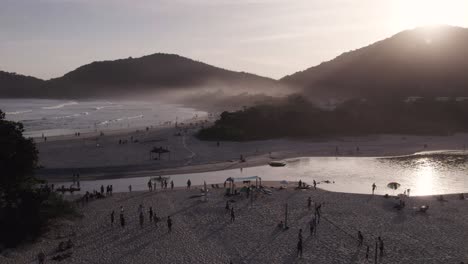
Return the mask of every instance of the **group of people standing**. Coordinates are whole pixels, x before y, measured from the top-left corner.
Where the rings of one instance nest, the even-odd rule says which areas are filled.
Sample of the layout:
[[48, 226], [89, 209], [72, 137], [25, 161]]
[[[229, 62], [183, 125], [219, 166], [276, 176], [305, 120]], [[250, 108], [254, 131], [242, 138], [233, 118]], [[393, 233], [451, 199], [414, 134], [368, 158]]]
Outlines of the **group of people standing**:
[[[150, 206], [148, 211], [149, 223], [153, 222], [154, 223], [156, 228], [158, 228], [158, 224], [161, 220], [156, 214], [153, 210], [152, 206]], [[144, 219], [145, 217], [144, 208], [142, 204], [140, 204], [137, 211], [139, 222], [140, 227], [143, 228], [144, 226]], [[120, 206], [120, 210], [119, 219], [121, 228], [125, 228], [126, 224], [126, 219], [124, 214], [124, 210], [123, 206]], [[168, 232], [172, 232], [172, 227], [173, 221], [172, 219], [169, 215], [167, 218], [167, 222]], [[113, 226], [115, 221], [115, 212], [113, 209], [110, 214], [110, 222], [111, 226]]]
[[[159, 179], [160, 185], [161, 190], [167, 189], [168, 185], [168, 180], [160, 177]], [[150, 192], [154, 190], [155, 192], [157, 188], [157, 183], [155, 180], [153, 184], [151, 179], [150, 179], [147, 184], [148, 188]], [[175, 189], [174, 188], [174, 183], [171, 179], [170, 186], [171, 190]]]

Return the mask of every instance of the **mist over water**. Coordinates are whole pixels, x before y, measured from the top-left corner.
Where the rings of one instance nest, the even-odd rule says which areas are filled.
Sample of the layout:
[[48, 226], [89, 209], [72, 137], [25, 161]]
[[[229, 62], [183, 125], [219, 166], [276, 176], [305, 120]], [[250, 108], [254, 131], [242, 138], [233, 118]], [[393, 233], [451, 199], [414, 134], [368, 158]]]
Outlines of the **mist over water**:
[[39, 137], [43, 134], [46, 136], [52, 136], [73, 134], [77, 132], [83, 133], [97, 131], [102, 131], [120, 129], [162, 125], [166, 122], [178, 122], [196, 117], [202, 117], [206, 115], [206, 112], [180, 106], [181, 105], [163, 103], [155, 101], [132, 100], [122, 101], [89, 100], [85, 101], [69, 100], [28, 99], [0, 99], [0, 109], [6, 113], [6, 119], [23, 123], [25, 130], [25, 136], [32, 137]]

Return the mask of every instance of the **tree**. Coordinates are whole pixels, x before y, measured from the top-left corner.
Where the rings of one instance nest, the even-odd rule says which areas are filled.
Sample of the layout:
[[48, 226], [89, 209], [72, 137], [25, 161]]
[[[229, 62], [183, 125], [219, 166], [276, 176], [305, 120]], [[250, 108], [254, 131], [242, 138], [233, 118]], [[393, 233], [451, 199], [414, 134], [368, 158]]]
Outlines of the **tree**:
[[5, 120], [5, 114], [0, 110], [0, 244], [4, 244], [7, 246], [14, 246], [25, 238], [38, 234], [41, 226], [43, 222], [40, 216], [41, 210], [41, 204], [44, 200], [44, 196], [38, 188], [35, 187], [39, 181], [32, 175], [37, 164], [38, 156], [38, 152], [32, 139], [27, 139], [23, 137], [24, 128], [21, 123], [9, 121]]

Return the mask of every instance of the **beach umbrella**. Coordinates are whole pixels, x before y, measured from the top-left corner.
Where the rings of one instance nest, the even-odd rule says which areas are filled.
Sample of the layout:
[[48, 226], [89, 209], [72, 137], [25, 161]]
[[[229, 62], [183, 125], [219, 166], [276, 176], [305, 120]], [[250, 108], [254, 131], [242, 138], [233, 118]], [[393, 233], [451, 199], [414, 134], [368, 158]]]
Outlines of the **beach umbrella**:
[[150, 152], [150, 153], [154, 153], [158, 154], [158, 158], [160, 159], [161, 158], [161, 154], [167, 153], [171, 152], [166, 148], [165, 150], [163, 147], [153, 147], [153, 148]]
[[399, 183], [395, 182], [391, 182], [387, 184], [387, 187], [393, 190], [394, 191], [398, 189], [401, 185]]

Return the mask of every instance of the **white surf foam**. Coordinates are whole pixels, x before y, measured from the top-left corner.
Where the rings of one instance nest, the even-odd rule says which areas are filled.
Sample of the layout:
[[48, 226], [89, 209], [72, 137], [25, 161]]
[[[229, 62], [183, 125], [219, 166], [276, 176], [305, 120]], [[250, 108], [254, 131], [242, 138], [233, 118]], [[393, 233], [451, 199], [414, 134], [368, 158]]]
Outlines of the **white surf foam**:
[[46, 110], [54, 109], [58, 109], [68, 106], [73, 105], [77, 105], [78, 103], [74, 101], [69, 101], [71, 102], [63, 103], [58, 105], [42, 107], [42, 109], [48, 109]]

